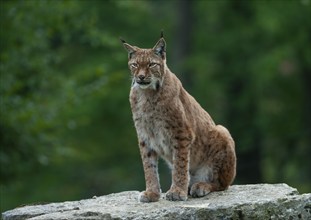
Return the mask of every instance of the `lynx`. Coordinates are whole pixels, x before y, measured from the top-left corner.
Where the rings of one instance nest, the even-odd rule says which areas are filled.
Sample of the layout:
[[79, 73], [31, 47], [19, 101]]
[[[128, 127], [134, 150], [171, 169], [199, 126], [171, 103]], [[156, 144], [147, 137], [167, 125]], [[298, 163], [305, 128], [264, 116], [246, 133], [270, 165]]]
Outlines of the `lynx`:
[[130, 101], [133, 118], [138, 138], [140, 152], [143, 164], [146, 186], [146, 190], [140, 193], [139, 200], [143, 202], [154, 202], [159, 200], [161, 193], [158, 171], [158, 157], [163, 158], [171, 168], [172, 178], [172, 184], [165, 196], [167, 200], [176, 201], [182, 201], [187, 200], [189, 194], [193, 197], [202, 197], [213, 191], [219, 191], [227, 189], [234, 179], [236, 174], [236, 165], [235, 144], [230, 134], [226, 128], [220, 125], [216, 125], [210, 116], [183, 87], [179, 79], [168, 68], [166, 62], [166, 44], [162, 33], [160, 39], [152, 49], [142, 49], [136, 46], [132, 46], [121, 39], [124, 47], [128, 53], [128, 64], [132, 77], [132, 83], [130, 93]]

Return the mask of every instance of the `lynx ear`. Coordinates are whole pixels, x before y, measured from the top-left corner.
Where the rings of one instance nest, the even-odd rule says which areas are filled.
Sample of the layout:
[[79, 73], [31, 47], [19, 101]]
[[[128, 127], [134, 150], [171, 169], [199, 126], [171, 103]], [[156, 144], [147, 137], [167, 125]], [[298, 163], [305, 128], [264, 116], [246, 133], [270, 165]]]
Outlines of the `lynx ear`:
[[158, 55], [161, 56], [162, 59], [165, 59], [166, 57], [166, 43], [163, 37], [163, 34], [161, 34], [161, 38], [160, 39], [153, 48], [154, 52]]
[[136, 51], [136, 48], [135, 47], [130, 45], [131, 44], [126, 43], [126, 41], [121, 38], [120, 37], [121, 42], [122, 42], [125, 49], [127, 50], [129, 59], [132, 57], [133, 53], [137, 52]]

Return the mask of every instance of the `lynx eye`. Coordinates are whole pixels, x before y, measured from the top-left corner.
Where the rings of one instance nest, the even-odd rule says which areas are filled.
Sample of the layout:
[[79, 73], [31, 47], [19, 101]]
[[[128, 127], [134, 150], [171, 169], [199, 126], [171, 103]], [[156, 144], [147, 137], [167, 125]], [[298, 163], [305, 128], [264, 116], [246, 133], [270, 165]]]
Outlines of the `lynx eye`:
[[137, 68], [138, 66], [138, 64], [136, 63], [131, 63], [130, 66], [132, 68]]
[[149, 68], [153, 68], [157, 66], [159, 64], [155, 63], [151, 63], [147, 66], [149, 66]]

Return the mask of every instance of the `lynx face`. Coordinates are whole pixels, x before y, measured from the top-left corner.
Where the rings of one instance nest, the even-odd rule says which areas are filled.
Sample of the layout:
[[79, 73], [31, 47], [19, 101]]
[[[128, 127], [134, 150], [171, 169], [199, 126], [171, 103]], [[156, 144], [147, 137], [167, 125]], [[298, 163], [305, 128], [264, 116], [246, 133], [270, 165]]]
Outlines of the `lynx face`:
[[163, 80], [165, 61], [165, 42], [163, 38], [158, 42], [153, 49], [143, 49], [124, 43], [124, 48], [128, 51], [129, 59], [128, 65], [132, 75], [133, 79], [132, 86], [138, 86], [142, 89], [151, 89], [158, 90], [162, 84]]
[[156, 89], [158, 89], [162, 81], [162, 77], [163, 63], [162, 59], [160, 58], [155, 54], [154, 54], [152, 50], [139, 50], [141, 51], [137, 51], [129, 61], [128, 65], [132, 75], [133, 79], [133, 86], [138, 86], [143, 89], [151, 88]]

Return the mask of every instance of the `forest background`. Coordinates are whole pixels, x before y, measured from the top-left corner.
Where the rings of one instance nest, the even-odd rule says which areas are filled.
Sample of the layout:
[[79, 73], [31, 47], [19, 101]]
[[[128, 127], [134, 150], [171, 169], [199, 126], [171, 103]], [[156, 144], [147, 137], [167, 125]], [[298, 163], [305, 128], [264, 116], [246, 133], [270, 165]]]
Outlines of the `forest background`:
[[[1, 152], [0, 156], [1, 174], [1, 212], [23, 204], [83, 199], [126, 190], [143, 190], [145, 186], [142, 166], [128, 100], [131, 79], [127, 65], [127, 54], [119, 40], [119, 35], [131, 44], [146, 48], [154, 46], [163, 28], [167, 44], [168, 67], [182, 80], [184, 86], [212, 116], [217, 124], [222, 124], [228, 128], [235, 140], [238, 160], [237, 176], [234, 184], [269, 183], [284, 182], [296, 188], [302, 193], [311, 191], [311, 50], [310, 42], [311, 30], [311, 0], [255, 0], [251, 1], [225, 0], [170, 1], [132, 0], [66, 0], [62, 1], [42, 0], [1, 0], [0, 70], [1, 74], [0, 92], [1, 96], [0, 135]], [[163, 193], [170, 188], [170, 171], [161, 160], [160, 175]]]

